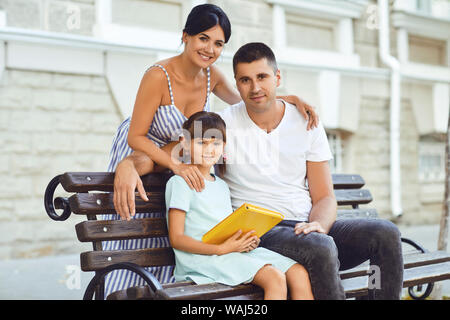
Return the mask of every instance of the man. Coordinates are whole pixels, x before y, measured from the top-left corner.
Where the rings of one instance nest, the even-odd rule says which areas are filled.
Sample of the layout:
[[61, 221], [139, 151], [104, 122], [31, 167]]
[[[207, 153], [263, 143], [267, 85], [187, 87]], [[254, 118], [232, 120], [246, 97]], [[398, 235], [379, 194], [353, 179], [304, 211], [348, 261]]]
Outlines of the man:
[[[375, 292], [375, 297], [381, 299], [399, 299], [402, 287], [403, 267], [400, 234], [396, 226], [391, 221], [356, 219], [336, 221], [336, 204], [328, 162], [332, 157], [322, 124], [310, 131], [306, 131], [306, 122], [295, 112], [293, 106], [276, 99], [276, 88], [280, 85], [281, 78], [274, 55], [270, 48], [261, 43], [250, 43], [241, 47], [233, 57], [233, 67], [237, 87], [243, 100], [240, 104], [225, 109], [222, 115], [227, 124], [227, 144], [226, 148], [227, 170], [224, 178], [230, 188], [233, 207], [237, 209], [244, 201], [284, 213], [286, 220], [262, 236], [260, 245], [296, 260], [307, 268], [310, 275], [315, 299], [344, 299], [345, 295], [338, 272], [356, 266], [369, 259], [372, 265], [378, 266], [381, 273], [381, 285]], [[234, 161], [247, 151], [253, 143], [265, 147], [267, 154], [275, 152], [278, 159], [268, 156], [264, 157], [264, 151], [259, 153], [258, 162]], [[262, 163], [276, 164], [267, 166]]]
[[358, 265], [369, 259], [371, 264], [380, 268], [380, 286], [375, 291], [375, 299], [399, 299], [402, 287], [403, 269], [400, 234], [396, 226], [389, 221], [381, 220], [349, 219], [336, 221], [336, 204], [328, 162], [332, 158], [323, 125], [307, 132], [306, 122], [290, 104], [276, 99], [276, 89], [282, 80], [272, 49], [261, 43], [249, 43], [239, 48], [233, 59], [233, 68], [237, 87], [243, 101], [224, 110], [221, 114], [227, 125], [227, 144], [225, 151], [227, 165], [224, 179], [229, 185], [234, 209], [246, 202], [284, 213], [286, 219], [263, 236], [260, 245], [296, 260], [308, 270], [315, 299], [346, 299], [338, 272]]

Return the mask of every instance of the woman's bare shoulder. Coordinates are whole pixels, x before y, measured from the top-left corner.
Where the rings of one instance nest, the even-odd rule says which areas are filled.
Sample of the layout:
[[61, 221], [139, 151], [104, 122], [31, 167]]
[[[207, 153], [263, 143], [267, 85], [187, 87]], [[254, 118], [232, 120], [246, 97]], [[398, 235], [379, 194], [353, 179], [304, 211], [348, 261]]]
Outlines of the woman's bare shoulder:
[[150, 87], [154, 89], [158, 88], [163, 89], [168, 86], [167, 85], [167, 78], [164, 72], [161, 68], [153, 66], [148, 69], [147, 69], [143, 76], [141, 81], [141, 85], [146, 87]]

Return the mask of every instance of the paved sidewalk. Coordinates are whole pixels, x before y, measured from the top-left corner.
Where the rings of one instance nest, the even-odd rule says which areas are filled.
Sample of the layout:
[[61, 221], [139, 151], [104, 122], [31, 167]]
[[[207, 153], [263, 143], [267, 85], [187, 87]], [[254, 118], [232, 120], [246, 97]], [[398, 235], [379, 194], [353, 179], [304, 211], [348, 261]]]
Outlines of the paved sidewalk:
[[[94, 274], [93, 272], [81, 272], [79, 268], [79, 254], [62, 256], [48, 257], [33, 259], [11, 260], [0, 261], [0, 299], [19, 299], [26, 300], [30, 299], [51, 300], [77, 300], [82, 299], [84, 291]], [[424, 226], [399, 226], [402, 236], [412, 239], [419, 243], [429, 250], [436, 250], [439, 230], [439, 225], [426, 225]], [[441, 282], [443, 285], [442, 295], [450, 296], [450, 280]]]

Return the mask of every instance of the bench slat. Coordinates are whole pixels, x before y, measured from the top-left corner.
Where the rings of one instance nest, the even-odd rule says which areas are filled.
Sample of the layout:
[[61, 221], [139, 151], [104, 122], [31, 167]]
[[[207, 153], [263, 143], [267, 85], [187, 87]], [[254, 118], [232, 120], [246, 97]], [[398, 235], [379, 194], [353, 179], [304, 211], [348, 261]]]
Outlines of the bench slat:
[[354, 218], [374, 219], [378, 218], [378, 214], [376, 210], [377, 209], [369, 208], [361, 208], [357, 209], [338, 209], [337, 212], [337, 219], [356, 219]]
[[[107, 214], [116, 213], [114, 208], [113, 197], [113, 193], [79, 193], [72, 195], [69, 199], [70, 207], [73, 213], [82, 215], [93, 214]], [[372, 196], [368, 190], [359, 190], [346, 189], [342, 190], [335, 190], [336, 198], [338, 205], [357, 205], [370, 203], [372, 200]], [[153, 191], [155, 192], [146, 192], [149, 199], [147, 203], [138, 196], [135, 197], [136, 209], [136, 213], [163, 211], [165, 211], [164, 192]], [[373, 213], [371, 210], [370, 217]]]
[[[238, 292], [231, 287], [223, 285], [217, 286], [218, 284], [197, 286], [192, 281], [186, 281], [166, 284], [163, 284], [164, 292], [159, 294], [159, 299], [215, 299], [226, 300], [230, 299], [239, 300], [249, 300], [254, 299], [258, 300], [263, 298], [263, 291], [256, 287], [252, 286], [245, 288], [241, 285]], [[450, 278], [450, 253], [443, 251], [412, 254], [404, 256], [405, 269], [404, 274], [404, 287], [408, 287], [433, 281], [444, 280]], [[356, 268], [340, 272], [340, 276], [346, 293], [346, 297], [350, 298], [367, 294], [368, 278], [367, 274], [368, 262]], [[107, 299], [118, 299], [125, 297], [128, 299], [150, 299], [148, 288], [141, 286], [130, 289], [118, 291], [110, 295]], [[220, 293], [209, 292], [220, 288]]]
[[[414, 268], [416, 267], [439, 263], [446, 262], [450, 261], [450, 253], [443, 251], [435, 251], [437, 252], [418, 253], [403, 255], [404, 269]], [[353, 277], [357, 277], [367, 275], [367, 271], [369, 267], [369, 263], [367, 262], [354, 268], [342, 271], [339, 272], [341, 279], [347, 279]]]
[[[78, 193], [70, 197], [69, 200], [70, 207], [73, 213], [82, 215], [95, 214], [95, 215], [102, 214], [109, 214], [116, 213], [113, 201], [113, 193]], [[164, 192], [147, 192], [147, 194], [149, 201], [147, 202], [143, 200], [138, 196], [135, 197], [136, 213], [147, 212], [156, 212], [165, 211]]]
[[427, 283], [440, 281], [450, 279], [450, 262], [442, 262], [444, 263], [426, 265], [408, 269], [404, 269], [404, 278], [403, 287], [409, 287]]
[[[256, 286], [250, 285], [241, 285], [233, 287], [215, 283], [213, 284], [187, 286], [180, 288], [174, 287], [165, 289], [161, 292], [158, 292], [157, 298], [162, 299], [221, 299], [233, 296], [234, 299], [242, 295], [244, 299], [248, 295], [255, 297], [262, 297], [262, 290]], [[405, 269], [403, 287], [409, 287], [422, 284], [444, 280], [450, 278], [450, 261], [442, 263]], [[346, 298], [350, 298], [367, 294], [368, 288], [368, 276], [362, 276], [341, 280], [346, 294]]]
[[131, 262], [143, 267], [170, 265], [174, 265], [175, 263], [173, 249], [170, 247], [166, 247], [162, 248], [153, 248], [129, 250], [113, 251], [93, 251], [80, 253], [80, 263], [82, 271], [97, 271], [111, 265], [122, 262]]
[[[109, 191], [113, 192], [114, 173], [110, 172], [65, 172], [60, 179], [61, 184], [67, 192]], [[360, 175], [354, 174], [332, 174], [332, 178], [334, 189], [359, 189], [365, 185], [365, 181]], [[163, 172], [161, 173], [153, 173], [145, 175], [141, 177], [145, 190], [159, 190], [164, 189], [167, 181], [174, 173], [168, 172]]]
[[[60, 179], [60, 183], [67, 192], [77, 192], [100, 191], [114, 191], [114, 173], [108, 172], [65, 172]], [[162, 173], [155, 173], [146, 175], [141, 177], [145, 190], [149, 191], [156, 190], [164, 190], [168, 180], [174, 173], [164, 172]]]
[[144, 218], [142, 219], [133, 219], [129, 221], [123, 220], [96, 220], [86, 221], [79, 223], [75, 226], [78, 240], [82, 242], [111, 240], [134, 239], [168, 236], [167, 224], [165, 218]]
[[342, 283], [345, 293], [346, 299], [367, 295], [368, 291], [368, 276], [362, 276], [360, 277], [356, 277], [345, 279], [343, 279], [341, 283]]
[[[403, 277], [403, 288], [406, 288], [418, 285], [450, 279], [450, 262], [445, 262], [443, 263], [435, 264], [405, 269]], [[342, 281], [347, 298], [363, 295], [368, 291], [368, 276], [363, 276], [354, 278], [346, 279]]]
[[332, 174], [332, 180], [334, 188], [335, 189], [358, 189], [362, 188], [365, 184], [365, 182], [363, 178], [359, 175], [355, 174]]
[[256, 293], [263, 290], [262, 289], [252, 284], [243, 284], [235, 286], [230, 286], [218, 283], [211, 283], [209, 284], [195, 285], [180, 287], [182, 288], [174, 287], [166, 288], [162, 291], [157, 292], [156, 299], [172, 299], [177, 300], [194, 299], [206, 299], [206, 300], [223, 298], [233, 296], [246, 295]]
[[[142, 219], [133, 219], [129, 221], [121, 220], [93, 220], [80, 222], [75, 226], [78, 240], [82, 242], [97, 241], [119, 240], [128, 239], [136, 239], [167, 236], [168, 234], [166, 219], [164, 218], [144, 218]], [[377, 218], [377, 213], [375, 209], [349, 209], [347, 210], [338, 210], [338, 219], [357, 218]], [[92, 205], [96, 201], [92, 200], [90, 202]]]
[[338, 205], [355, 205], [366, 204], [370, 203], [373, 199], [371, 194], [369, 190], [363, 189], [358, 190], [354, 189], [344, 189], [342, 190], [334, 190], [335, 195]]

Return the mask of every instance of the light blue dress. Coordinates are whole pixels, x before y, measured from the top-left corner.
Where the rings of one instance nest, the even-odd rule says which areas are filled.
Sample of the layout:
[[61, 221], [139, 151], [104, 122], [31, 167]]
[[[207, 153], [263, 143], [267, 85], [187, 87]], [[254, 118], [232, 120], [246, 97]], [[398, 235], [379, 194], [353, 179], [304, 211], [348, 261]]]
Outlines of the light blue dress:
[[[251, 251], [243, 253], [235, 252], [223, 255], [210, 255], [194, 254], [174, 249], [176, 264], [174, 274], [176, 281], [192, 280], [197, 284], [203, 284], [216, 282], [232, 286], [252, 281], [257, 271], [268, 263], [284, 273], [297, 262], [265, 248], [259, 247]], [[203, 235], [232, 212], [229, 187], [223, 180], [216, 176], [214, 181], [205, 180], [205, 188], [200, 192], [190, 189], [182, 177], [175, 175], [168, 180], [165, 194], [167, 215], [170, 208], [176, 208], [186, 212], [184, 230], [184, 234], [200, 241]]]

